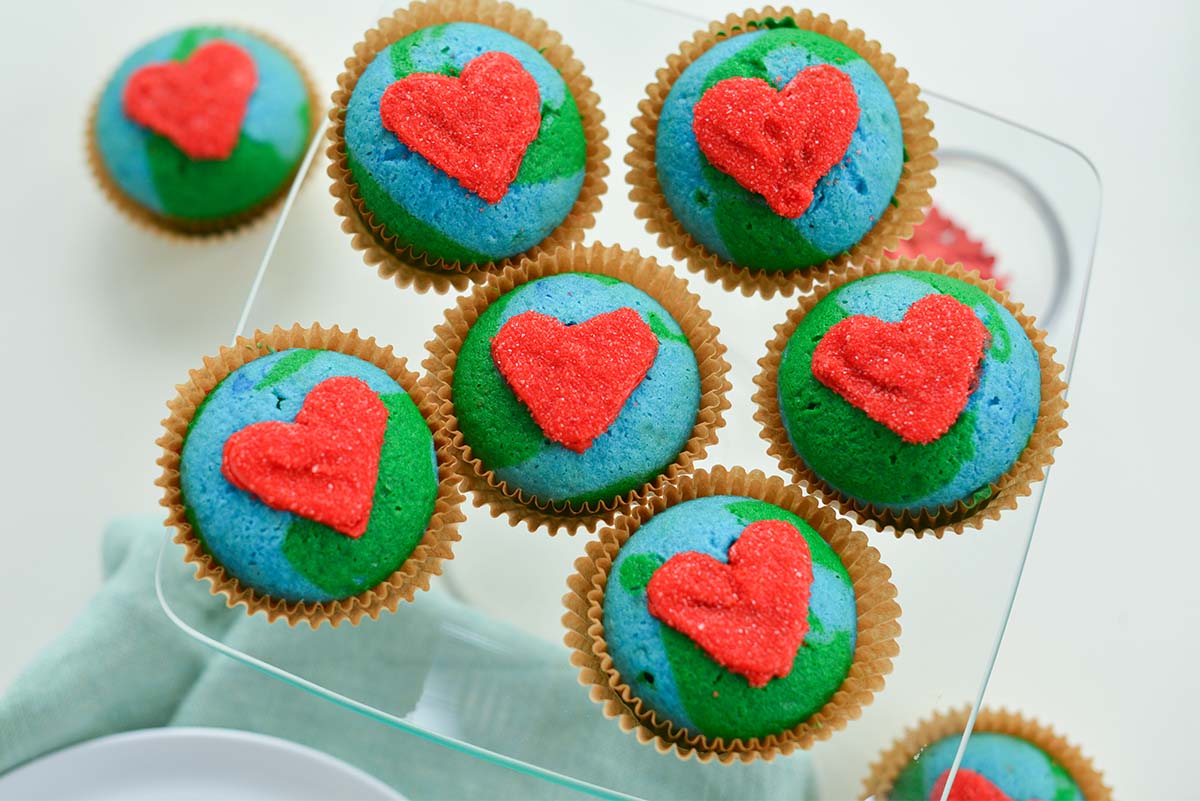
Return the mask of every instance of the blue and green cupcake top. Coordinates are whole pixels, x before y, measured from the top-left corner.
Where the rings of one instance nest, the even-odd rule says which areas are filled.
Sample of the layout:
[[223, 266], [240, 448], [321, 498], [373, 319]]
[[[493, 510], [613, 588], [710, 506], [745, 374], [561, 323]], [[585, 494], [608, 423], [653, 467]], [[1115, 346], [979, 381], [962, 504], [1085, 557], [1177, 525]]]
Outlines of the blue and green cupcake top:
[[192, 531], [215, 561], [242, 584], [268, 596], [289, 601], [323, 602], [352, 597], [382, 582], [401, 566], [421, 541], [434, 510], [438, 489], [437, 467], [431, 430], [411, 397], [384, 370], [355, 357], [327, 350], [287, 349], [254, 360], [235, 370], [213, 389], [196, 411], [183, 443], [179, 479], [183, 502]]
[[805, 520], [773, 504], [749, 497], [711, 496], [679, 503], [648, 519], [622, 546], [609, 571], [603, 601], [604, 639], [620, 679], [647, 710], [693, 735], [742, 741], [782, 733], [808, 720], [832, 698], [845, 679], [853, 662], [857, 633], [856, 600], [852, 581], [837, 554]]
[[795, 27], [793, 19], [771, 20], [769, 29], [747, 32], [720, 42], [690, 64], [673, 85], [662, 109], [656, 135], [655, 156], [659, 185], [674, 216], [695, 241], [725, 261], [756, 270], [777, 271], [799, 269], [823, 263], [853, 248], [876, 224], [893, 201], [905, 159], [901, 119], [889, 88], [868, 62], [848, 46], [820, 34]]
[[[1062, 765], [1036, 745], [1013, 735], [979, 731], [971, 736], [951, 792], [951, 800], [982, 799], [993, 801], [1083, 801], [1084, 797], [1077, 783]], [[892, 801], [939, 801], [961, 738], [957, 734], [937, 741], [926, 747], [901, 771], [887, 797]]]
[[491, 303], [468, 331], [461, 346], [452, 381], [452, 399], [463, 441], [482, 465], [510, 488], [545, 501], [577, 506], [615, 498], [650, 481], [670, 466], [684, 449], [696, 424], [701, 394], [701, 381], [696, 357], [681, 327], [660, 303], [642, 291], [615, 278], [589, 273], [563, 273], [522, 284]]
[[483, 24], [457, 22], [420, 29], [379, 52], [357, 81], [345, 113], [345, 145], [347, 165], [365, 214], [400, 246], [444, 263], [482, 264], [524, 253], [548, 237], [568, 216], [583, 187], [587, 145], [581, 113], [563, 77], [538, 50], [518, 38]]
[[123, 62], [103, 90], [97, 108], [93, 132], [94, 146], [106, 177], [123, 196], [155, 216], [189, 223], [213, 223], [256, 209], [287, 187], [303, 156], [313, 124], [309, 88], [303, 75], [287, 54], [274, 45], [247, 31], [224, 27], [192, 27], [166, 34], [138, 49]]
[[1041, 397], [1041, 373], [1038, 353], [1021, 325], [1003, 305], [980, 288], [954, 278], [918, 269], [884, 273], [855, 280], [831, 292], [803, 316], [782, 352], [777, 387], [780, 412], [791, 446], [808, 468], [837, 492], [880, 510], [914, 513], [987, 500], [992, 486], [1022, 456], [1037, 422]]

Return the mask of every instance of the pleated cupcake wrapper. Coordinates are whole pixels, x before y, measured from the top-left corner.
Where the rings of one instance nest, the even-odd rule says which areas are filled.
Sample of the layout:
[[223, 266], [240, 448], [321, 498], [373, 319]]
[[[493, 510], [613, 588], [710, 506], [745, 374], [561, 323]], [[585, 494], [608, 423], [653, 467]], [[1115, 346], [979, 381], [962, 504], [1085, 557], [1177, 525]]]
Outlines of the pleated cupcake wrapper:
[[[746, 297], [756, 293], [764, 297], [808, 290], [819, 267], [842, 268], [878, 256], [912, 233], [913, 228], [921, 222], [931, 201], [929, 191], [935, 183], [934, 175], [936, 140], [930, 135], [934, 124], [927, 118], [928, 105], [919, 98], [919, 87], [909, 81], [907, 70], [897, 67], [893, 56], [882, 51], [880, 44], [841, 20], [833, 21], [828, 15], [769, 6], [759, 11], [750, 9], [714, 22], [681, 45], [679, 51], [668, 57], [667, 66], [656, 71], [656, 81], [647, 86], [647, 97], [639, 102], [640, 115], [633, 120], [634, 133], [628, 141], [632, 149], [625, 160], [629, 167], [630, 199], [636, 203], [636, 216], [644, 220], [647, 231], [657, 235], [659, 246], [670, 249], [674, 258], [686, 262], [689, 268], [728, 290], [740, 289]], [[698, 58], [713, 47], [737, 35], [767, 28], [766, 19], [792, 18], [798, 28], [813, 31], [849, 46], [869, 63], [889, 89], [900, 115], [906, 159], [893, 200], [873, 227], [855, 246], [820, 266], [778, 272], [750, 268], [724, 260], [697, 242], [675, 217], [659, 185], [655, 156], [657, 127], [667, 97], [676, 80]]]
[[[881, 691], [899, 650], [900, 613], [890, 569], [880, 561], [879, 552], [868, 544], [867, 537], [828, 509], [779, 478], [754, 471], [719, 466], [674, 480], [603, 531], [586, 546], [586, 555], [575, 562], [576, 572], [568, 578], [569, 592], [562, 598], [567, 611], [563, 618], [566, 645], [572, 649], [571, 662], [580, 669], [580, 683], [590, 687], [590, 696], [624, 731], [634, 732], [640, 743], [651, 744], [661, 753], [674, 752], [681, 760], [694, 756], [704, 763], [715, 758], [723, 763], [770, 760], [829, 738], [861, 715], [862, 708], [872, 702], [874, 694]], [[853, 661], [844, 682], [829, 701], [811, 717], [788, 731], [765, 737], [728, 741], [690, 734], [646, 707], [616, 671], [606, 642], [603, 621], [603, 602], [609, 571], [621, 547], [650, 517], [687, 500], [716, 495], [746, 496], [775, 504], [805, 519], [836, 552], [850, 574], [856, 598], [857, 636]]]
[[[995, 733], [1013, 736], [1036, 745], [1067, 771], [1078, 786], [1087, 801], [1111, 801], [1113, 794], [1092, 762], [1077, 746], [1072, 744], [1050, 727], [1006, 709], [991, 709], [984, 707], [977, 717], [973, 733]], [[900, 774], [924, 748], [946, 737], [962, 735], [967, 723], [970, 710], [969, 705], [956, 710], [935, 713], [908, 730], [880, 755], [865, 779], [862, 800], [872, 797], [880, 801], [886, 800]]]
[[[196, 220], [160, 214], [142, 205], [122, 190], [112, 177], [100, 154], [96, 137], [95, 123], [100, 100], [99, 94], [90, 109], [86, 131], [86, 150], [88, 165], [105, 196], [114, 206], [139, 227], [177, 242], [202, 243], [226, 238], [253, 228], [268, 218], [269, 212], [280, 204], [286, 196], [303, 159], [302, 155], [292, 172], [271, 195], [251, 208], [216, 219]], [[319, 126], [323, 111], [312, 77], [294, 51], [273, 37], [260, 31], [239, 25], [227, 25], [223, 27], [242, 31], [265, 42], [285, 55], [300, 75], [306, 86], [310, 113], [310, 126], [305, 142], [311, 141]]]
[[[560, 35], [527, 11], [497, 0], [434, 0], [413, 3], [385, 18], [356, 45], [331, 99], [328, 157], [331, 163], [328, 170], [337, 214], [342, 217], [342, 230], [351, 236], [352, 247], [362, 252], [365, 264], [376, 267], [380, 277], [393, 279], [400, 288], [413, 287], [417, 292], [463, 290], [486, 279], [489, 274], [519, 263], [525, 257], [535, 258], [562, 245], [580, 242], [593, 223], [606, 187], [608, 147], [598, 98], [584, 69]], [[345, 115], [355, 85], [375, 56], [393, 43], [423, 28], [453, 22], [477, 22], [511, 34], [536, 48], [560, 74], [574, 98], [582, 119], [586, 141], [585, 177], [580, 193], [568, 216], [547, 238], [522, 254], [484, 264], [451, 263], [418, 250], [387, 233], [383, 224], [377, 221], [360, 194], [349, 168], [345, 137]]]
[[[633, 251], [597, 244], [586, 248], [577, 245], [546, 253], [490, 277], [486, 283], [460, 299], [434, 331], [434, 338], [425, 345], [429, 354], [423, 362], [431, 389], [439, 404], [437, 414], [448, 435], [466, 483], [473, 492], [475, 506], [487, 505], [493, 516], [506, 515], [513, 525], [525, 523], [531, 531], [543, 525], [554, 535], [562, 528], [572, 534], [584, 526], [589, 532], [658, 490], [664, 482], [691, 470], [717, 440], [717, 431], [723, 424], [723, 411], [729, 408], [726, 349], [718, 340], [719, 330], [710, 320], [710, 313], [699, 305], [699, 297], [688, 290], [687, 282], [670, 269]], [[679, 324], [695, 354], [701, 378], [701, 395], [696, 422], [690, 437], [679, 456], [658, 478], [620, 497], [581, 504], [543, 500], [501, 480], [477, 458], [459, 430], [452, 394], [453, 377], [458, 355], [467, 334], [486, 308], [503, 294], [538, 278], [572, 272], [591, 272], [616, 278], [640, 289], [660, 303]]]
[[[1060, 432], [1068, 425], [1064, 419], [1066, 383], [1061, 377], [1064, 367], [1054, 360], [1055, 349], [1046, 342], [1046, 333], [1036, 327], [1035, 317], [1024, 313], [1022, 305], [1011, 300], [1007, 292], [997, 287], [994, 279], [982, 279], [977, 272], [920, 257], [916, 259], [881, 260], [835, 272], [824, 271], [818, 278], [812, 293], [801, 298], [799, 304], [788, 313], [786, 320], [775, 327], [776, 336], [767, 344], [767, 354], [757, 361], [762, 370], [753, 380], [758, 388], [752, 397], [757, 407], [754, 417], [762, 426], [761, 435], [769, 444], [767, 452], [778, 460], [781, 468], [822, 501], [862, 524], [869, 524], [881, 531], [890, 525], [898, 537], [910, 531], [918, 538], [928, 534], [940, 538], [950, 531], [960, 535], [968, 527], [980, 529], [986, 521], [998, 519], [1003, 511], [1015, 508], [1019, 497], [1030, 495], [1032, 484], [1044, 479], [1046, 468], [1054, 462], [1053, 451], [1061, 442]], [[920, 270], [949, 276], [982, 289], [1014, 315], [1038, 353], [1041, 376], [1041, 400], [1036, 425], [1023, 452], [1007, 472], [990, 485], [991, 497], [973, 504], [964, 499], [934, 510], [896, 512], [847, 497], [817, 476], [794, 450], [782, 420], [778, 394], [778, 373], [784, 349], [801, 319], [832, 291], [859, 278], [900, 270]]]
[[[375, 619], [384, 609], [394, 612], [401, 601], [411, 601], [417, 590], [428, 590], [431, 577], [440, 574], [442, 561], [453, 559], [452, 546], [460, 537], [456, 526], [465, 519], [460, 509], [463, 499], [444, 436], [432, 423], [436, 403], [391, 347], [382, 348], [371, 338], [363, 340], [355, 329], [345, 333], [336, 326], [330, 329], [315, 325], [306, 329], [298, 324], [287, 330], [277, 327], [268, 334], [258, 330], [252, 338], [240, 337], [234, 347], [222, 347], [216, 357], [204, 357], [204, 367], [191, 371], [188, 382], [178, 386], [178, 396], [168, 403], [169, 415], [163, 422], [165, 433], [156, 441], [164, 450], [158, 461], [164, 472], [156, 482], [165, 492], [160, 503], [170, 510], [165, 524], [178, 529], [174, 541], [186, 547], [185, 561], [196, 565], [196, 578], [211, 582], [211, 593], [226, 595], [228, 607], [244, 606], [248, 615], [263, 612], [271, 622], [284, 617], [290, 626], [305, 621], [314, 629], [327, 622], [334, 626], [346, 620], [355, 626], [365, 616]], [[244, 364], [289, 347], [335, 351], [360, 358], [382, 369], [405, 389], [433, 430], [438, 466], [438, 495], [425, 534], [404, 563], [383, 582], [357, 595], [328, 602], [297, 602], [270, 597], [240, 582], [207, 553], [188, 522], [179, 480], [182, 447], [190, 424], [199, 405], [221, 381]]]

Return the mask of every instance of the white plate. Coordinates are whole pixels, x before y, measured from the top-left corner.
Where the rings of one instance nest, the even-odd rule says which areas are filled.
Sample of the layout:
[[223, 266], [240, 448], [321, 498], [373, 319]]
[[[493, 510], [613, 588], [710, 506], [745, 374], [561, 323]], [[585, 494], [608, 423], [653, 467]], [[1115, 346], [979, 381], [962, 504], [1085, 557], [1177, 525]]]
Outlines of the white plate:
[[69, 799], [73, 801], [217, 801], [222, 798], [249, 801], [296, 801], [300, 799], [375, 801], [405, 801], [394, 790], [355, 767], [316, 750], [281, 739], [236, 730], [209, 728], [162, 728], [125, 733], [94, 740], [47, 755], [0, 778], [0, 801], [27, 801]]

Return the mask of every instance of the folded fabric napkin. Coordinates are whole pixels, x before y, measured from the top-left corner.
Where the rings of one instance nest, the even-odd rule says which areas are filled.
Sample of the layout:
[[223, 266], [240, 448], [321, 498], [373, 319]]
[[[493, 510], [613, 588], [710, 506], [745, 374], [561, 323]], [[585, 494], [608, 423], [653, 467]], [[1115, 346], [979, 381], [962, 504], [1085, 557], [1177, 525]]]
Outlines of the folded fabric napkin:
[[[578, 684], [564, 646], [548, 643], [497, 622], [439, 592], [420, 594], [416, 602], [354, 628], [294, 629], [229, 609], [193, 576], [173, 543], [164, 565], [164, 581], [172, 582], [171, 602], [181, 616], [211, 636], [312, 681], [400, 716], [415, 726], [549, 766], [571, 766], [570, 774], [601, 785], [614, 776], [621, 791], [647, 798], [814, 798], [812, 774], [806, 753], [753, 765], [703, 765], [655, 752], [605, 718]], [[0, 773], [65, 746], [117, 732], [169, 725], [237, 728], [282, 737], [320, 749], [372, 773], [409, 798], [581, 798], [568, 788], [460, 753], [297, 688], [208, 649], [180, 631], [161, 611], [154, 589], [155, 566], [164, 533], [158, 518], [129, 518], [114, 523], [103, 536], [104, 587], [70, 627], [23, 671], [0, 701]], [[471, 704], [447, 702], [466, 694]]]

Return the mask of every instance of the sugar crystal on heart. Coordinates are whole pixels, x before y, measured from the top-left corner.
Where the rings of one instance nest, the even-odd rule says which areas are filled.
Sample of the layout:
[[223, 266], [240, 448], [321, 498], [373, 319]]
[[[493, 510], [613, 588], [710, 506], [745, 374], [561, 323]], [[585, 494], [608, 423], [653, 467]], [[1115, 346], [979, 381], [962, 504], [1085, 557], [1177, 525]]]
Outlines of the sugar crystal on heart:
[[167, 138], [192, 160], [223, 160], [231, 156], [237, 144], [249, 101], [257, 86], [258, 78], [255, 63], [247, 51], [233, 42], [214, 40], [196, 48], [185, 61], [150, 64], [135, 70], [124, 87], [122, 98], [124, 111], [131, 120]]
[[889, 323], [866, 314], [847, 317], [829, 329], [814, 350], [811, 369], [816, 378], [875, 421], [889, 428], [909, 444], [928, 444], [940, 438], [954, 425], [977, 385], [978, 374], [990, 333], [971, 308], [949, 295], [932, 294], [911, 305], [900, 323]]
[[547, 438], [582, 454], [615, 422], [628, 398], [643, 381], [654, 362], [658, 349], [658, 339], [636, 310], [624, 307], [569, 326], [551, 316], [530, 310], [509, 319], [490, 342], [494, 364]]
[[393, 132], [401, 142], [491, 205], [501, 200], [516, 177], [528, 146], [537, 138], [541, 123], [540, 95], [537, 82], [515, 57], [503, 52], [489, 52], [472, 59], [457, 78], [433, 73], [413, 73], [391, 84], [380, 99], [380, 114], [384, 127]]
[[311, 389], [293, 423], [267, 421], [251, 424], [230, 436], [223, 449], [222, 474], [233, 486], [256, 496], [264, 505], [322, 523], [354, 539], [366, 532], [372, 508], [380, 458], [388, 422], [388, 409], [374, 391], [359, 378], [340, 376], [324, 380]]
[[813, 578], [811, 554], [804, 536], [792, 524], [781, 520], [762, 520], [748, 525], [729, 549], [727, 564], [707, 554], [690, 551], [675, 554], [655, 571], [646, 587], [649, 614], [690, 638], [716, 662], [731, 672], [744, 676], [752, 687], [764, 687], [771, 679], [788, 676], [808, 630], [808, 614]]
[[802, 70], [780, 91], [759, 78], [734, 77], [718, 81], [703, 94], [693, 111], [693, 132], [702, 153], [716, 168], [734, 178], [743, 188], [763, 196], [772, 210], [784, 218], [799, 218], [811, 204], [816, 183], [840, 162], [848, 150], [859, 119], [859, 104], [851, 78], [832, 65], [815, 65]]

